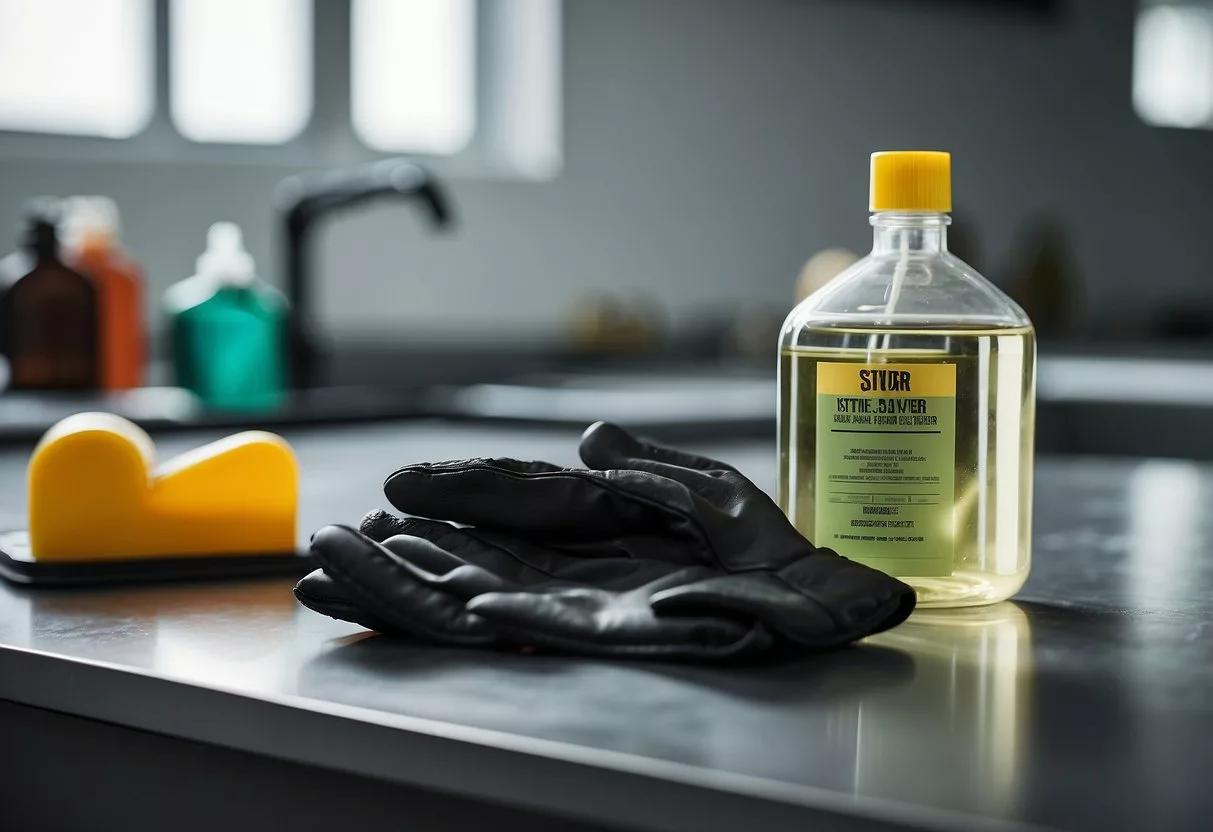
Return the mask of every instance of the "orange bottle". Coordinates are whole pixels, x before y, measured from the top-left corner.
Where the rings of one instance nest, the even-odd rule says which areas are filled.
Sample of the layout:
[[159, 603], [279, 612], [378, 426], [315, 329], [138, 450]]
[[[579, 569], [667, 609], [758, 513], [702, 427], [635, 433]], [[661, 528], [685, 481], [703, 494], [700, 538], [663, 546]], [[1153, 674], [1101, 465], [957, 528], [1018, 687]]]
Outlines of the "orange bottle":
[[109, 391], [138, 387], [142, 383], [145, 361], [145, 337], [142, 312], [143, 275], [140, 265], [122, 249], [118, 240], [119, 217], [116, 205], [108, 197], [82, 196], [69, 199], [66, 208], [67, 254], [70, 265], [93, 281], [97, 289], [99, 329], [101, 386]]

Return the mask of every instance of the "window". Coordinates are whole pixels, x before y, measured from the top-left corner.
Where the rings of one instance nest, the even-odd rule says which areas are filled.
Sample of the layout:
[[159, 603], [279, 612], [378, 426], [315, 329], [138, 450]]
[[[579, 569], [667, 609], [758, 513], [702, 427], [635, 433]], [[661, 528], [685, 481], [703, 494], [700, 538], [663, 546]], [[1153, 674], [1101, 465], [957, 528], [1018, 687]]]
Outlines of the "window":
[[0, 0], [0, 129], [96, 136], [117, 139], [133, 136], [145, 128], [153, 112], [153, 49], [152, 0]]
[[441, 154], [456, 153], [469, 143], [475, 124], [474, 60], [475, 17], [473, 0], [353, 0], [351, 28], [351, 107], [354, 130], [369, 146], [382, 151], [417, 151]]
[[560, 0], [62, 0], [0, 0], [0, 155], [46, 159], [71, 158], [139, 162], [250, 163], [294, 168], [354, 165], [401, 153], [426, 157], [439, 173], [547, 179], [561, 168]]
[[1190, 128], [1200, 127], [1213, 128], [1213, 7], [1153, 5], [1144, 7], [1138, 16], [1134, 49], [1133, 100], [1136, 111], [1143, 120], [1154, 125]]
[[497, 16], [489, 28], [499, 59], [484, 76], [491, 86], [482, 97], [489, 115], [484, 126], [492, 135], [487, 147], [499, 166], [528, 178], [545, 179], [557, 174], [563, 163], [561, 128], [561, 35], [560, 0], [493, 0], [491, 7]]
[[312, 0], [172, 0], [169, 15], [170, 95], [172, 119], [180, 133], [193, 141], [262, 144], [280, 144], [298, 135], [305, 127], [312, 109]]

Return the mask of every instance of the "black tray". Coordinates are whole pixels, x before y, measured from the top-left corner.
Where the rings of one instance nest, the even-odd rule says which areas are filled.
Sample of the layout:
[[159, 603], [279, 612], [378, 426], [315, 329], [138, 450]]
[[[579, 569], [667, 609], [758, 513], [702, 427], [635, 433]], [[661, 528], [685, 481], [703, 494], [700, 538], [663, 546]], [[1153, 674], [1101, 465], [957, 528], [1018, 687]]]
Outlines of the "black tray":
[[105, 561], [56, 562], [44, 563], [33, 560], [26, 531], [0, 533], [0, 577], [12, 584], [36, 587], [59, 587], [146, 583], [287, 575], [302, 576], [316, 567], [307, 552], [296, 552], [238, 555], [146, 558]]

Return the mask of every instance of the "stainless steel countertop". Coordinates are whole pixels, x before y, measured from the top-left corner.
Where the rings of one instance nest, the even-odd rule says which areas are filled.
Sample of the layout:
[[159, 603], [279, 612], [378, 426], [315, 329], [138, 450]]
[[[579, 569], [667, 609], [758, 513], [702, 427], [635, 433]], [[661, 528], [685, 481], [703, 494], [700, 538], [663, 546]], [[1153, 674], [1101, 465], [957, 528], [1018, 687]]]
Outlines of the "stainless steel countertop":
[[[720, 669], [421, 647], [377, 637], [296, 606], [286, 579], [132, 588], [33, 591], [0, 586], [0, 698], [257, 753], [599, 822], [651, 830], [941, 828], [1208, 829], [1213, 816], [1213, 562], [1208, 508], [1213, 501], [1213, 468], [1183, 461], [1048, 460], [1039, 465], [1034, 575], [1018, 601], [972, 611], [917, 613], [906, 625], [856, 648], [773, 667]], [[351, 521], [381, 503], [379, 481], [393, 466], [408, 461], [495, 453], [574, 464], [576, 434], [413, 423], [406, 426], [378, 425], [288, 434], [304, 463], [301, 532], [328, 521]], [[772, 449], [750, 443], [700, 448], [728, 459], [767, 487], [774, 481]], [[20, 524], [24, 509], [16, 499], [25, 453], [0, 454], [0, 481], [9, 484], [0, 525]], [[164, 450], [181, 450], [209, 437], [173, 436]]]

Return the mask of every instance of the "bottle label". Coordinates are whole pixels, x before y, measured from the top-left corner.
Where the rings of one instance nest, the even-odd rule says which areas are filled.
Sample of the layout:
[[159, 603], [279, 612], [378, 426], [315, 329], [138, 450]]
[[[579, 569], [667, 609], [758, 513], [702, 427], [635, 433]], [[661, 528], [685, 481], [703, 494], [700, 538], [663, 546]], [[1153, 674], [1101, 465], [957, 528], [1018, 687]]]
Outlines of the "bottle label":
[[954, 540], [953, 517], [954, 491], [956, 369], [954, 364], [867, 364], [822, 362], [817, 365], [817, 413], [815, 487], [815, 545], [832, 547], [842, 555], [896, 576], [946, 576], [952, 574]]

